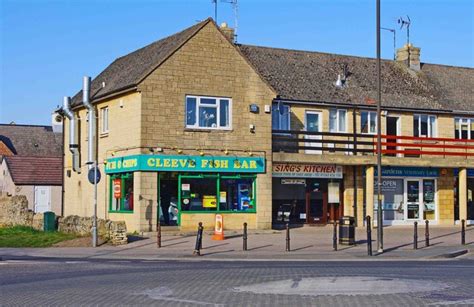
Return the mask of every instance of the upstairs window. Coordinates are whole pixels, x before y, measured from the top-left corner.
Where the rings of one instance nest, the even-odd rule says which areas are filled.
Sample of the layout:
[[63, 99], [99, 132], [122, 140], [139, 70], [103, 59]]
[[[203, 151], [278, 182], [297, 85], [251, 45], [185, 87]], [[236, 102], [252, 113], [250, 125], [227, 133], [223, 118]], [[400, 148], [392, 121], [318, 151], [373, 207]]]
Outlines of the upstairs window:
[[104, 134], [108, 133], [109, 131], [109, 108], [107, 107], [105, 107], [100, 109], [101, 111], [101, 133]]
[[436, 128], [436, 116], [432, 115], [414, 115], [414, 136], [417, 137], [429, 137], [431, 138], [436, 137], [437, 133]]
[[346, 110], [342, 109], [330, 109], [329, 116], [329, 131], [332, 132], [346, 132]]
[[287, 105], [280, 104], [281, 109], [283, 110], [279, 110], [279, 108], [278, 103], [273, 103], [272, 106], [272, 129], [275, 130], [290, 130], [290, 107]]
[[207, 129], [231, 129], [231, 112], [232, 100], [228, 98], [204, 97], [198, 96], [186, 96], [186, 128]]
[[458, 139], [470, 140], [474, 140], [474, 118], [455, 118], [455, 138]]
[[376, 134], [377, 128], [377, 117], [376, 112], [366, 111], [362, 111], [361, 114], [361, 133], [372, 134]]

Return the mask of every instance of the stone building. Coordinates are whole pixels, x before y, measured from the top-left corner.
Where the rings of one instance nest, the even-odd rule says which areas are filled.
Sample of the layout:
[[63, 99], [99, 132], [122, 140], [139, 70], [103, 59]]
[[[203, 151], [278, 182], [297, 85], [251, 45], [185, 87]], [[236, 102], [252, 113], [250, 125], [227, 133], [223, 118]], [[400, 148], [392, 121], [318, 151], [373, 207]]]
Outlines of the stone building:
[[[93, 132], [97, 150], [93, 153], [103, 177], [98, 186], [98, 217], [126, 221], [128, 230], [150, 231], [155, 229], [158, 216], [164, 225], [176, 225], [184, 229], [195, 228], [200, 221], [208, 228], [213, 227], [216, 213], [223, 214], [225, 228], [240, 229], [245, 221], [252, 228], [266, 229], [282, 220], [279, 209], [289, 210], [291, 223], [326, 224], [344, 215], [354, 216], [361, 226], [365, 215], [374, 215], [374, 193], [376, 122], [374, 99], [376, 95], [375, 59], [234, 44], [233, 30], [224, 25], [219, 28], [210, 18], [182, 31], [117, 59], [92, 81], [90, 94], [98, 122]], [[472, 202], [474, 155], [473, 69], [421, 63], [419, 47], [405, 46], [399, 52], [399, 61], [383, 61], [382, 115], [383, 153], [383, 203], [385, 224], [404, 224], [429, 218], [435, 224], [451, 224], [460, 219], [473, 219], [474, 210]], [[66, 119], [65, 126], [73, 124], [75, 131], [72, 139], [69, 130], [65, 131], [65, 146], [71, 145], [64, 162], [65, 215], [91, 216], [93, 211], [93, 186], [88, 181], [88, 112], [80, 91], [65, 108], [71, 109], [74, 121]], [[402, 55], [413, 50], [409, 64]]]

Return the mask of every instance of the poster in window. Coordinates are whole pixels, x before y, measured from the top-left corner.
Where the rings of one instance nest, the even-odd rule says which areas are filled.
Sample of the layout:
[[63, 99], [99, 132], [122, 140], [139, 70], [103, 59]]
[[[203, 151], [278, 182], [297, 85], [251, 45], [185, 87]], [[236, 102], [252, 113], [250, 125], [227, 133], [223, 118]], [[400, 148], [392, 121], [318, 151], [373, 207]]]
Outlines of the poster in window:
[[182, 191], [190, 191], [190, 184], [184, 184], [184, 182], [181, 186]]
[[122, 193], [121, 182], [122, 182], [120, 178], [116, 179], [113, 179], [113, 192], [114, 198], [116, 198], [117, 199], [122, 197]]
[[338, 203], [340, 202], [339, 195], [339, 183], [337, 182], [329, 182], [328, 185], [328, 203]]
[[205, 208], [216, 208], [217, 206], [217, 201], [216, 196], [210, 195], [204, 195], [202, 201], [204, 209]]
[[227, 192], [225, 191], [221, 191], [220, 194], [220, 203], [226, 203], [227, 201]]

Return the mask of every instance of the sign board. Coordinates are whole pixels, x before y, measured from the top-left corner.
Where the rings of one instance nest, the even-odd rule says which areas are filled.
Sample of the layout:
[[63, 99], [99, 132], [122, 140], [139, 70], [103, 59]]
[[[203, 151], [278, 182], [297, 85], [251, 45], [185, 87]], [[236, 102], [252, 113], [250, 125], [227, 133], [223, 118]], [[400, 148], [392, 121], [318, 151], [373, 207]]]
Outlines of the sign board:
[[[91, 184], [97, 183], [100, 182], [101, 176], [100, 169], [97, 167], [92, 167], [88, 172], [88, 179]], [[95, 181], [94, 182], [94, 177], [95, 173], [96, 175]]]
[[204, 195], [202, 200], [204, 209], [205, 208], [216, 208], [217, 206], [217, 201], [216, 196], [208, 195]]
[[329, 165], [305, 164], [292, 164], [274, 163], [273, 166], [272, 176], [275, 177], [312, 178], [324, 178], [343, 179], [343, 166]]
[[[421, 177], [419, 178], [431, 177], [435, 178], [440, 176], [439, 168], [414, 167], [382, 167], [382, 177]], [[377, 169], [375, 169], [374, 176], [377, 176]]]
[[117, 199], [122, 197], [122, 188], [121, 186], [122, 180], [119, 178], [115, 179], [113, 179], [113, 192], [114, 198], [116, 198]]
[[304, 185], [306, 184], [306, 180], [304, 179], [281, 179], [281, 184], [286, 185]]
[[337, 182], [329, 182], [328, 185], [328, 203], [340, 203], [340, 198], [339, 183]]
[[[474, 169], [467, 169], [467, 177], [469, 177], [474, 178]], [[456, 178], [459, 174], [459, 169], [454, 169], [454, 176], [456, 176]]]
[[223, 223], [223, 216], [220, 214], [216, 214], [215, 219], [215, 229], [214, 234], [212, 238], [214, 240], [224, 240]]
[[212, 157], [202, 156], [168, 155], [146, 155], [135, 155], [120, 157], [108, 158], [105, 169], [106, 173], [114, 173], [140, 171], [174, 171], [197, 172], [219, 172], [242, 173], [265, 173], [265, 159], [261, 157], [238, 157], [216, 156]]

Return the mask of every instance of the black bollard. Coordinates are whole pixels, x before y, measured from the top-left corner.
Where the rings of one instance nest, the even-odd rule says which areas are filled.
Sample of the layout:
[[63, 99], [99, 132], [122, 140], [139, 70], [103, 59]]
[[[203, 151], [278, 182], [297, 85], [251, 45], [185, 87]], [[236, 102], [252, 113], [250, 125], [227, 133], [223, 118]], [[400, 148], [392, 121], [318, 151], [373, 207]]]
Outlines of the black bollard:
[[372, 256], [372, 242], [371, 225], [371, 218], [372, 217], [368, 216], [366, 218], [367, 237], [367, 248], [368, 256]]
[[414, 224], [414, 236], [413, 247], [415, 250], [418, 249], [418, 229], [417, 231], [418, 222], [415, 221]]
[[199, 222], [198, 226], [198, 230], [196, 240], [195, 249], [193, 253], [194, 256], [201, 256], [200, 249], [201, 251], [202, 245], [202, 241], [203, 229], [202, 222]]
[[465, 221], [464, 218], [461, 222], [461, 244], [464, 245], [466, 244], [465, 237]]
[[286, 223], [286, 251], [289, 252], [290, 252], [291, 248], [290, 250], [290, 228], [289, 223]]
[[430, 246], [429, 231], [429, 221], [427, 220], [425, 220], [425, 246], [428, 247]]
[[245, 223], [247, 222], [243, 223], [243, 251], [247, 251], [247, 223]]
[[161, 223], [158, 217], [157, 230], [157, 244], [158, 248], [161, 248], [162, 244], [161, 246]]
[[337, 251], [337, 221], [334, 221], [333, 232], [333, 247], [334, 251]]

